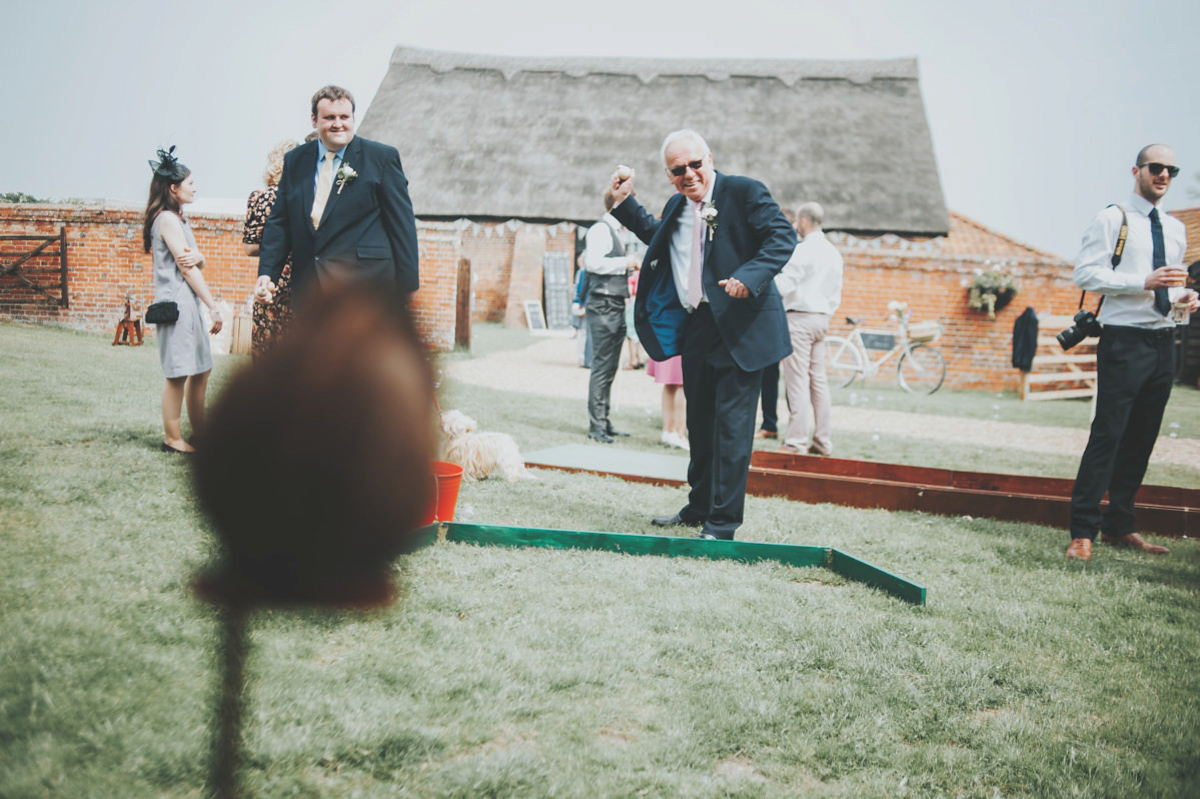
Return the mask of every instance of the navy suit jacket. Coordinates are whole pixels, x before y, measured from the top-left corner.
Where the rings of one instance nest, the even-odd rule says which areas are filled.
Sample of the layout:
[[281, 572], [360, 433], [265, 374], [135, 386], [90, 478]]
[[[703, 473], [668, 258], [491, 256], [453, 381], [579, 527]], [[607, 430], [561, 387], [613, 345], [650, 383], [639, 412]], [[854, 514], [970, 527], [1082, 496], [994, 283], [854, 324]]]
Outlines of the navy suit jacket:
[[[738, 368], [752, 372], [781, 361], [792, 352], [783, 302], [772, 280], [790, 258], [797, 243], [796, 233], [763, 183], [742, 176], [729, 176], [716, 172], [712, 200], [717, 212], [717, 227], [711, 240], [705, 240], [703, 283], [720, 334]], [[634, 312], [635, 328], [649, 356], [660, 361], [679, 354], [687, 312], [680, 301], [671, 266], [671, 240], [688, 200], [678, 193], [667, 202], [660, 221], [649, 214], [631, 195], [611, 211], [612, 215], [648, 245], [639, 279]], [[745, 285], [752, 296], [740, 299], [731, 298], [717, 281], [733, 277]]]
[[336, 177], [318, 228], [314, 230], [311, 218], [318, 150], [317, 141], [305, 143], [286, 154], [276, 200], [263, 232], [258, 275], [268, 275], [278, 283], [288, 255], [292, 255], [292, 284], [297, 296], [314, 287], [319, 272], [343, 271], [358, 278], [393, 282], [400, 289], [411, 292], [419, 287], [418, 247], [414, 215], [398, 150], [393, 147], [355, 136], [344, 150], [342, 165], [353, 169], [358, 176], [338, 187]]

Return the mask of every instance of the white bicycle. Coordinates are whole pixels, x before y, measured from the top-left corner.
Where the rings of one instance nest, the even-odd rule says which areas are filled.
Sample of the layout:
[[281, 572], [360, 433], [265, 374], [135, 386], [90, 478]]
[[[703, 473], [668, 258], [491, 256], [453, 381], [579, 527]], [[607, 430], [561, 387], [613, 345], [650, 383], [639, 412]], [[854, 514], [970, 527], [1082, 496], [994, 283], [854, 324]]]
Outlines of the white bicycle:
[[[941, 336], [942, 326], [936, 322], [926, 322], [909, 325], [905, 314], [899, 318], [899, 331], [861, 331], [857, 328], [861, 320], [853, 317], [846, 318], [853, 329], [848, 337], [827, 336], [825, 340], [827, 374], [830, 385], [846, 387], [857, 378], [869, 378], [878, 374], [883, 365], [895, 355], [899, 355], [896, 367], [896, 380], [902, 388], [911, 393], [928, 395], [938, 390], [943, 383], [946, 370], [944, 357], [939, 350], [928, 344]], [[884, 350], [883, 354], [876, 360], [871, 359], [868, 350]]]

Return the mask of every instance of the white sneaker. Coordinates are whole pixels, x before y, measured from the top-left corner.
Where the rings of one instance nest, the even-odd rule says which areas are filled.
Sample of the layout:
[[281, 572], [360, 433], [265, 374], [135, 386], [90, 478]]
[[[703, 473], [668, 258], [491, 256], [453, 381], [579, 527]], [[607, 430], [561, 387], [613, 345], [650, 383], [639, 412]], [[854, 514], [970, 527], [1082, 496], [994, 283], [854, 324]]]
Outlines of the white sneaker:
[[686, 439], [676, 433], [668, 431], [663, 433], [662, 440], [664, 444], [681, 449], [685, 451], [690, 451], [690, 446]]

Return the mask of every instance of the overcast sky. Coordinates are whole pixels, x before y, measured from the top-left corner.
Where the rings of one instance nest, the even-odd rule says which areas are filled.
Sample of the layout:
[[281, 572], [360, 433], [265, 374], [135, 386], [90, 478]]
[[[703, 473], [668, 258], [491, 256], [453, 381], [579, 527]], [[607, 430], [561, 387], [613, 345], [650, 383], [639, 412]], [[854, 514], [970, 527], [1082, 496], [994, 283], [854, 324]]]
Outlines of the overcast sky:
[[630, 0], [588, 4], [531, 0], [512, 3], [442, 0], [348, 0], [324, 5], [306, 0], [211, 0], [188, 4], [143, 0], [33, 0], [5, 3], [3, 31], [7, 113], [0, 127], [0, 192], [19, 191], [48, 198], [106, 198], [144, 204], [150, 176], [146, 162], [162, 144], [175, 143], [204, 197], [243, 198], [260, 183], [266, 151], [281, 138], [301, 138], [311, 129], [308, 100], [317, 87], [334, 82], [355, 92], [360, 120], [380, 83], [395, 45], [510, 55], [606, 55], [656, 57], [840, 59], [916, 57], [947, 206], [1002, 233], [1073, 259], [1083, 228], [1100, 207], [1129, 195], [1133, 159], [1142, 144], [1171, 143], [1184, 171], [1165, 200], [1166, 209], [1200, 205], [1200, 180], [1200, 86], [1196, 50], [1200, 42], [1200, 4], [1194, 0], [949, 2], [862, 0], [699, 0], [689, 3]]

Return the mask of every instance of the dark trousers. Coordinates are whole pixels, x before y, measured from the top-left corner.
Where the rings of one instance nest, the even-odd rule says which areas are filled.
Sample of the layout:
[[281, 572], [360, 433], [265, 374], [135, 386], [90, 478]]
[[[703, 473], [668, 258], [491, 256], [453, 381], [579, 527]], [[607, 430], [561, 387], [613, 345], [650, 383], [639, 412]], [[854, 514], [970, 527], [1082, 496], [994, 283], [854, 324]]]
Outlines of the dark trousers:
[[724, 539], [731, 539], [744, 518], [745, 493], [755, 428], [757, 402], [762, 381], [762, 370], [747, 372], [738, 367], [721, 337], [708, 303], [704, 303], [686, 319], [681, 355], [690, 449], [688, 476], [690, 488], [688, 504], [680, 513], [686, 521], [703, 521], [703, 532]]
[[[1135, 532], [1134, 502], [1156, 440], [1173, 382], [1173, 328], [1154, 329], [1108, 326], [1103, 329], [1097, 351], [1098, 389], [1095, 414], [1072, 494], [1070, 537], [1094, 539], [1098, 530], [1113, 538]], [[1109, 497], [1108, 512], [1102, 516], [1099, 505], [1106, 491]]]
[[763, 420], [761, 429], [771, 432], [777, 432], [778, 417], [777, 408], [779, 391], [780, 363], [775, 363], [765, 368], [762, 372], [761, 403]]
[[591, 292], [586, 303], [586, 318], [593, 351], [588, 396], [589, 433], [605, 433], [610, 426], [609, 413], [611, 388], [619, 363], [626, 334], [625, 317], [625, 298], [598, 294]]

